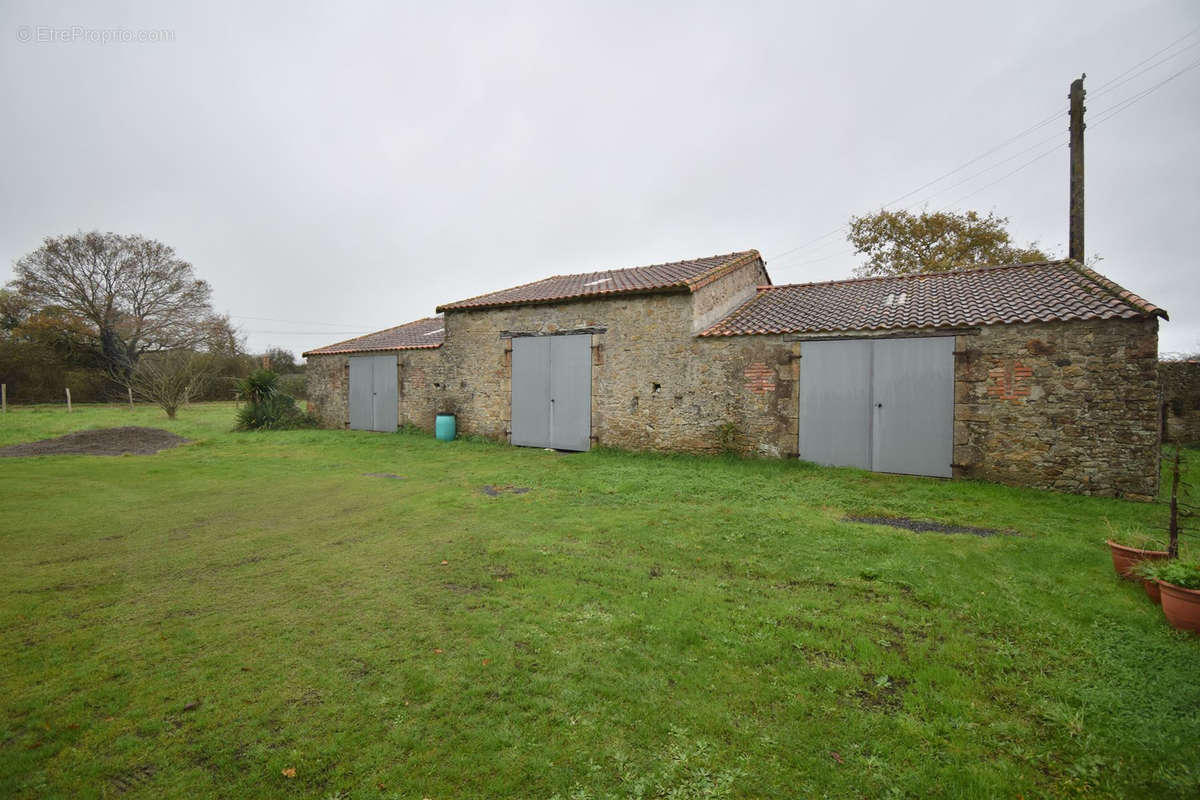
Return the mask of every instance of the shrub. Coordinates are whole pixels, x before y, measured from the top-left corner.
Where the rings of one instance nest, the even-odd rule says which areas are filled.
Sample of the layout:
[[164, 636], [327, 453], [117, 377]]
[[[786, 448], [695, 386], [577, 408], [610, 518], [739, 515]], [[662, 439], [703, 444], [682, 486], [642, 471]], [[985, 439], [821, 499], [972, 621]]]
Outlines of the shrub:
[[1113, 525], [1109, 520], [1105, 519], [1105, 524], [1108, 529], [1109, 534], [1108, 538], [1119, 545], [1146, 550], [1163, 551], [1167, 549], [1167, 537], [1161, 534], [1148, 533], [1138, 528], [1122, 528]]
[[245, 405], [237, 410], [237, 430], [275, 430], [314, 427], [316, 422], [312, 416], [301, 411], [296, 405], [294, 398], [280, 389], [278, 375], [270, 370], [258, 370], [238, 382], [238, 398], [245, 401]]
[[143, 354], [129, 374], [127, 385], [132, 393], [143, 400], [155, 403], [166, 412], [169, 419], [175, 419], [177, 410], [191, 401], [212, 378], [212, 366], [210, 357], [205, 354], [183, 349]]
[[1187, 589], [1200, 590], [1200, 562], [1185, 562], [1177, 559], [1160, 562], [1152, 572], [1153, 578]]
[[307, 398], [307, 382], [306, 375], [302, 373], [280, 374], [278, 384], [279, 390], [297, 399], [303, 400]]

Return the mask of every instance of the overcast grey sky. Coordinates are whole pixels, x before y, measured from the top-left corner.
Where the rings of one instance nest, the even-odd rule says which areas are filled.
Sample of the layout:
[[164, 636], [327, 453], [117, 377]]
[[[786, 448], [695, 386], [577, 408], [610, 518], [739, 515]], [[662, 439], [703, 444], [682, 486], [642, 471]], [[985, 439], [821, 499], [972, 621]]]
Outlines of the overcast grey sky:
[[[968, 3], [330, 3], [5, 3], [0, 4], [0, 150], [5, 154], [0, 203], [0, 281], [11, 279], [11, 263], [50, 235], [93, 229], [142, 234], [169, 243], [213, 285], [216, 308], [233, 316], [254, 351], [278, 344], [296, 352], [428, 315], [437, 304], [555, 274], [624, 267], [758, 248], [776, 284], [847, 277], [857, 263], [841, 233], [789, 252], [949, 171], [1057, 113], [1059, 118], [893, 207], [979, 209], [1009, 216], [1014, 237], [1066, 254], [1068, 161], [1066, 95], [1071, 79], [1088, 73], [1087, 252], [1102, 255], [1098, 270], [1171, 312], [1160, 341], [1162, 351], [1200, 350], [1200, 274], [1195, 243], [1200, 221], [1200, 9], [1196, 0]], [[1116, 105], [1197, 64], [1127, 108]], [[1105, 84], [1174, 42], [1172, 47], [1111, 85]], [[97, 41], [115, 28], [120, 37], [160, 41]]]

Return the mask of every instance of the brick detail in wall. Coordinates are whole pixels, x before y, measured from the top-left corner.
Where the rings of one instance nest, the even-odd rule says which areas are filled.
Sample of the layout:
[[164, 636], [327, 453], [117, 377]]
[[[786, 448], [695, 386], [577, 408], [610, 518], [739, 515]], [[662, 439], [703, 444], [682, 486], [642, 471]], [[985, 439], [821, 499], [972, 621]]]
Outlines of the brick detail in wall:
[[954, 463], [956, 476], [1091, 495], [1151, 500], [1157, 495], [1159, 467], [1159, 423], [1157, 365], [1157, 319], [1140, 320], [1104, 320], [983, 326], [977, 335], [961, 336], [956, 340]]
[[1032, 368], [1012, 359], [994, 359], [992, 369], [988, 370], [989, 382], [987, 390], [988, 395], [1000, 400], [1023, 400], [1031, 395], [1030, 381], [1033, 376]]
[[760, 394], [767, 394], [775, 392], [775, 374], [773, 369], [764, 363], [756, 362], [747, 367], [743, 373], [746, 379], [744, 386], [747, 391]]

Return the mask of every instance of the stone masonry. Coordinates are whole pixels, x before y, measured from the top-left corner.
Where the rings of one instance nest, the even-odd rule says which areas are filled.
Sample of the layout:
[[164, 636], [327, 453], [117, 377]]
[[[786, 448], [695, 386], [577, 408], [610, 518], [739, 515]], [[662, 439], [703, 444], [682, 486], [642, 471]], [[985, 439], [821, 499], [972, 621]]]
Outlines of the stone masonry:
[[1185, 444], [1200, 444], [1200, 360], [1160, 362], [1159, 371], [1166, 417], [1164, 433], [1167, 439]]
[[1004, 483], [1045, 488], [1074, 493], [1151, 500], [1158, 491], [1159, 429], [1157, 367], [1157, 318], [983, 326], [977, 334], [956, 337], [954, 474]]
[[[728, 448], [779, 456], [787, 452], [788, 413], [795, 419], [789, 345], [749, 336], [737, 344], [696, 338], [692, 332], [698, 328], [694, 300], [702, 301], [704, 316], [720, 315], [754, 295], [754, 287], [766, 277], [757, 261], [695, 293], [648, 294], [445, 313], [446, 341], [441, 349], [446, 377], [437, 393], [439, 407], [457, 415], [460, 431], [507, 441], [511, 419], [511, 339], [500, 334], [546, 334], [587, 328], [601, 331], [592, 333], [592, 431], [594, 443], [638, 450], [713, 452]], [[764, 365], [775, 377], [750, 388], [744, 372], [752, 364]]]
[[[445, 339], [440, 349], [397, 350], [400, 422], [432, 431], [436, 413], [455, 413], [460, 433], [508, 441], [510, 433], [512, 335], [548, 335], [586, 329], [592, 348], [592, 444], [636, 450], [704, 452], [734, 451], [769, 457], [796, 457], [802, 337], [768, 333], [699, 338], [696, 333], [754, 296], [756, 285], [767, 280], [760, 261], [754, 260], [693, 291], [636, 294], [444, 312]], [[1160, 428], [1156, 317], [1062, 322], [997, 324], [966, 328], [955, 337], [954, 476], [1077, 493], [1148, 500], [1157, 495]], [[309, 357], [309, 396], [314, 413], [330, 428], [348, 426], [348, 355], [314, 355]], [[871, 336], [936, 333], [931, 330], [876, 331]], [[868, 335], [850, 330], [830, 337]]]
[[[413, 425], [432, 432], [436, 413], [437, 384], [442, 380], [442, 360], [439, 349], [395, 350], [397, 358], [398, 420], [400, 425]], [[336, 354], [332, 355], [308, 355], [306, 366], [309, 408], [325, 427], [345, 428], [349, 426], [349, 360], [355, 354]], [[362, 355], [382, 355], [373, 352]]]

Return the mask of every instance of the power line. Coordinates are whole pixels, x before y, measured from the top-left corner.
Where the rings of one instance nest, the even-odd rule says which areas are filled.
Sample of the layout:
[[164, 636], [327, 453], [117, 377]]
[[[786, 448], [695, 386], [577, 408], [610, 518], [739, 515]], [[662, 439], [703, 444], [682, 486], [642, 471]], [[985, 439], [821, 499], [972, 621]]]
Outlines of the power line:
[[[1021, 150], [934, 193], [925, 198], [917, 205], [922, 205], [939, 196], [948, 192], [953, 189], [966, 184], [1042, 146], [1048, 142], [1060, 138], [1062, 133], [1057, 133], [1049, 137], [1042, 139], [1030, 146]], [[787, 265], [792, 267], [819, 262], [840, 254], [840, 252], [830, 255]], [[835, 233], [848, 230], [849, 226], [843, 225], [838, 229], [820, 238], [827, 238]], [[1029, 165], [1032, 161], [1019, 166], [1011, 175]], [[786, 254], [774, 258], [776, 262], [783, 259]], [[802, 248], [798, 247], [793, 249], [790, 253]], [[1033, 161], [1039, 160], [1043, 156], [1038, 156]], [[995, 185], [994, 182], [986, 186]]]
[[960, 203], [999, 183], [1016, 174], [1035, 163], [1047, 157], [1068, 146], [1068, 143], [1061, 143], [1021, 165], [1008, 173], [970, 193], [959, 198], [938, 210], [944, 210]]
[[287, 320], [289, 319], [269, 318], [257, 317], [231, 314], [230, 317], [236, 319], [241, 319], [299, 324], [310, 325], [320, 325], [343, 328], [352, 326], [342, 323], [333, 323], [313, 321]]
[[[966, 161], [945, 173], [885, 203], [880, 207], [885, 209], [944, 180], [973, 165], [1024, 137], [1062, 117], [1061, 111], [1055, 113], [1026, 128], [980, 154]], [[775, 255], [770, 258], [776, 261], [848, 229], [848, 225], [842, 225], [820, 236], [805, 242], [787, 251]], [[982, 174], [1034, 148], [1028, 148], [977, 174]], [[961, 181], [953, 186], [963, 185]]]
[[1183, 41], [1200, 32], [1200, 25], [1190, 31], [1126, 70], [1108, 81], [1097, 88], [1096, 92], [1100, 93], [1105, 91], [1107, 87], [1119, 80], [1129, 73], [1145, 64], [1173, 47]]
[[783, 253], [777, 254], [771, 257], [772, 260], [778, 260], [798, 251], [804, 249], [810, 245], [846, 230], [847, 226], [843, 225], [821, 236], [815, 238], [793, 248]]
[[1026, 148], [1017, 152], [998, 162], [932, 194], [925, 198], [920, 204], [921, 205], [953, 189], [968, 183], [977, 178], [1038, 148], [1055, 139], [1061, 139], [1061, 132], [1045, 138]]
[[327, 330], [315, 331], [284, 331], [262, 330], [247, 330], [243, 333], [259, 335], [285, 335], [308, 336], [312, 335], [333, 336], [339, 335], [352, 336], [357, 336], [364, 335], [371, 331], [331, 331]]
[[815, 263], [823, 262], [836, 257], [855, 254], [856, 250], [852, 248], [848, 249], [817, 258], [809, 260], [798, 262], [788, 265], [790, 267], [797, 267]]
[[912, 191], [898, 197], [882, 206], [886, 208], [921, 191], [927, 187], [931, 186], [994, 153], [1002, 149], [1008, 145], [1056, 120], [1061, 119], [1062, 115], [1060, 111], [1029, 127], [997, 145], [980, 155], [960, 165], [952, 170]]
[[[1200, 41], [1193, 43], [1131, 75], [1135, 71], [1200, 32], [1199, 25], [1114, 77], [1093, 91], [1093, 97], [1103, 95], [1175, 58], [1193, 47], [1200, 45]], [[887, 208], [938, 183], [1062, 117], [1062, 111], [1057, 111], [1051, 115], [1019, 132], [981, 154], [957, 166], [951, 170], [884, 204], [882, 208]], [[1101, 112], [1102, 116], [1090, 124], [1095, 125], [1110, 119], [1166, 83], [1198, 65], [1194, 63], [1146, 90]], [[824, 234], [771, 257], [771, 260], [778, 261], [848, 229], [849, 225], [842, 225]], [[963, 184], [1037, 147], [1050, 139], [1048, 138], [926, 198], [924, 203], [950, 189]], [[998, 183], [1057, 150], [1057, 148], [1038, 156], [997, 180], [956, 201], [952, 205]], [[826, 259], [833, 256], [826, 256], [821, 258], [789, 265], [796, 266]]]
[[[1154, 69], [1200, 45], [1200, 41], [1194, 42], [1163, 59], [1155, 61], [1159, 56], [1200, 32], [1200, 25], [1140, 61], [1106, 82], [1093, 91], [1093, 97], [1102, 96], [1112, 91]], [[931, 187], [992, 155], [1001, 150], [1056, 120], [1062, 119], [1062, 112], [1055, 112], [1012, 136], [979, 155], [930, 181], [927, 181], [913, 190], [891, 200], [881, 206], [885, 209]], [[1187, 72], [1200, 65], [1199, 59], [1162, 80], [1137, 94], [1102, 110], [1090, 125], [1098, 125], [1111, 119], [1131, 106]], [[957, 186], [961, 186], [1021, 156], [1058, 137], [1058, 133], [1054, 136], [1043, 139], [1027, 148], [1005, 158], [947, 187], [942, 188], [922, 201], [922, 205]], [[972, 192], [955, 200], [947, 206], [942, 206], [942, 210], [973, 197], [1005, 180], [1060, 150], [1065, 144], [1058, 144], [1005, 174]], [[844, 224], [826, 233], [804, 242], [784, 252], [772, 256], [773, 261], [783, 260], [835, 235], [850, 229], [850, 225]], [[813, 259], [787, 264], [791, 267], [817, 263], [845, 253], [839, 252]], [[850, 253], [856, 252], [851, 249]]]
[[1187, 47], [1157, 62], [1127, 78], [1117, 83], [1102, 91], [1096, 91], [1092, 93], [1094, 97], [1098, 97], [1113, 91], [1147, 72], [1151, 71], [1181, 55], [1191, 49], [1200, 45], [1200, 40], [1198, 40]]
[[[882, 205], [885, 209], [932, 186], [972, 165], [1061, 117], [1061, 111], [1032, 125], [975, 157], [959, 165], [934, 179], [919, 186], [915, 189], [905, 193]], [[848, 225], [842, 225], [820, 236], [803, 243], [785, 252], [771, 256], [772, 260], [778, 260], [848, 229]], [[1028, 149], [1020, 152], [1028, 152]]]
[[1090, 124], [1093, 126], [1098, 125], [1111, 119], [1171, 81], [1200, 65], [1200, 58], [1182, 69], [1172, 74], [1158, 83], [1151, 86], [1134, 95], [1099, 112], [1096, 119]]

